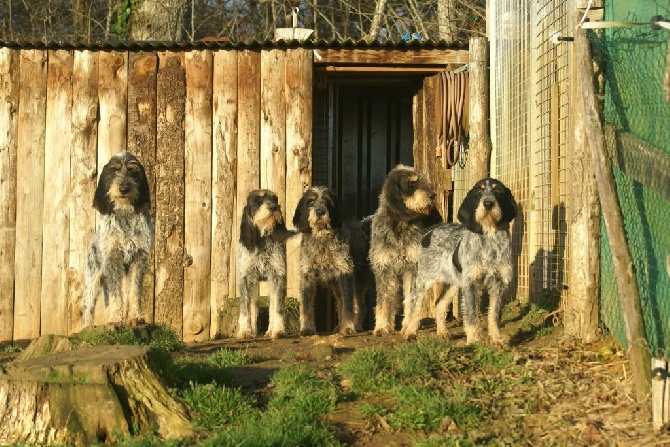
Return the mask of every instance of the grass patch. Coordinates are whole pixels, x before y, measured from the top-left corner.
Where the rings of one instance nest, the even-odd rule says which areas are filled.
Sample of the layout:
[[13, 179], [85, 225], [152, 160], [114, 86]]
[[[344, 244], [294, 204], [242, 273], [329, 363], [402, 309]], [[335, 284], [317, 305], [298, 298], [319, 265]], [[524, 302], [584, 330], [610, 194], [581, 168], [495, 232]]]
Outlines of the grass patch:
[[0, 353], [17, 353], [22, 351], [23, 350], [20, 346], [9, 344], [2, 344], [4, 345], [0, 345]]
[[217, 385], [216, 383], [204, 384], [191, 383], [188, 389], [180, 395], [196, 413], [194, 423], [197, 427], [208, 430], [218, 430], [227, 425], [239, 426], [249, 419], [257, 416], [256, 402], [253, 398], [243, 395], [238, 389]]
[[210, 355], [207, 359], [207, 363], [214, 366], [223, 367], [242, 366], [251, 364], [256, 361], [250, 357], [246, 351], [241, 350], [223, 348]]
[[152, 325], [133, 328], [123, 326], [110, 329], [108, 328], [95, 328], [89, 331], [83, 332], [72, 338], [72, 341], [76, 344], [103, 345], [147, 345], [155, 349], [171, 353], [182, 351], [185, 347], [185, 345], [171, 328], [163, 325]]
[[341, 375], [351, 381], [351, 388], [353, 392], [358, 393], [384, 389], [390, 386], [391, 374], [390, 362], [386, 353], [378, 348], [372, 347], [355, 351], [350, 357], [348, 361], [340, 366], [339, 371]]
[[272, 377], [271, 388], [264, 411], [254, 406], [253, 401], [234, 390], [227, 390], [214, 384], [192, 388], [187, 395], [186, 401], [200, 414], [200, 426], [215, 428], [218, 432], [215, 436], [198, 444], [210, 446], [231, 445], [260, 446], [319, 445], [338, 446], [339, 442], [322, 421], [322, 416], [334, 410], [338, 397], [337, 390], [331, 381], [319, 377], [311, 366], [304, 364], [294, 364], [278, 370]]

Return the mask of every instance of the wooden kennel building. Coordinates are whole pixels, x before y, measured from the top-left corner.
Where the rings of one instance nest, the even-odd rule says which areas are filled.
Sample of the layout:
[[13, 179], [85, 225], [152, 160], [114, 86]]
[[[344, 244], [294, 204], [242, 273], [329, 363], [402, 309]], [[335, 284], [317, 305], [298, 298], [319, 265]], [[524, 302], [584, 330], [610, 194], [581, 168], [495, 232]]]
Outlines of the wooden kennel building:
[[[152, 187], [152, 212], [155, 228], [155, 244], [149, 272], [145, 279], [143, 312], [150, 322], [169, 325], [188, 342], [229, 335], [234, 329], [236, 309], [235, 253], [238, 221], [248, 191], [260, 187], [276, 190], [289, 225], [301, 193], [312, 184], [329, 184], [339, 193], [347, 217], [362, 217], [375, 210], [380, 186], [388, 170], [398, 162], [413, 164], [429, 174], [438, 191], [440, 208], [447, 212], [452, 173], [435, 153], [436, 137], [435, 91], [438, 74], [468, 64], [468, 50], [427, 42], [387, 44], [307, 42], [303, 44], [280, 42], [233, 44], [227, 42], [163, 43], [106, 43], [88, 46], [0, 42], [0, 342], [23, 343], [42, 334], [69, 334], [81, 330], [80, 307], [87, 247], [95, 228], [96, 213], [91, 205], [98, 172], [111, 156], [125, 149], [136, 154], [144, 164]], [[298, 297], [298, 239], [288, 244], [289, 260], [288, 296]]]

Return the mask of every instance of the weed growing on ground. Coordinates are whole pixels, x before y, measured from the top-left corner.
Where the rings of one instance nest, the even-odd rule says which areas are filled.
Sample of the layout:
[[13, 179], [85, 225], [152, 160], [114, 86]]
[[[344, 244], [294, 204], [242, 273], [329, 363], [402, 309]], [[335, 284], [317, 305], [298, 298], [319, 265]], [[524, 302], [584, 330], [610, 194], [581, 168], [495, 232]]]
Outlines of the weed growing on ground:
[[246, 351], [235, 349], [236, 350], [223, 348], [210, 355], [207, 359], [208, 364], [220, 367], [242, 366], [254, 363], [255, 360], [250, 357]]

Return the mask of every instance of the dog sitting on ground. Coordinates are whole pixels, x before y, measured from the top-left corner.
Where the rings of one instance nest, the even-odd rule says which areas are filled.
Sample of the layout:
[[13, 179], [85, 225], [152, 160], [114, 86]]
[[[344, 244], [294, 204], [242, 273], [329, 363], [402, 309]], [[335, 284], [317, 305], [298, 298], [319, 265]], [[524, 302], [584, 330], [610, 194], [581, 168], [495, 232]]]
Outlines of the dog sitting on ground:
[[408, 340], [417, 336], [424, 301], [434, 284], [444, 284], [443, 291], [435, 307], [436, 326], [438, 335], [447, 336], [446, 317], [449, 303], [454, 302], [460, 290], [462, 301], [462, 313], [467, 345], [479, 341], [481, 336], [478, 324], [479, 306], [483, 292], [487, 293], [489, 298], [488, 321], [489, 338], [493, 344], [505, 344], [506, 340], [500, 333], [499, 324], [500, 314], [504, 296], [513, 277], [511, 241], [508, 224], [517, 216], [517, 206], [511, 191], [497, 179], [487, 178], [479, 181], [467, 194], [458, 211], [458, 219], [462, 224], [442, 224], [428, 231], [421, 241], [415, 291], [409, 300], [410, 310], [403, 321], [403, 335]]
[[342, 222], [339, 202], [335, 194], [329, 188], [318, 186], [311, 188], [304, 193], [297, 205], [293, 219], [293, 224], [302, 235], [300, 247], [300, 335], [306, 336], [315, 334], [314, 302], [318, 286], [323, 286], [332, 291], [336, 299], [338, 315], [338, 332], [342, 334], [352, 334], [361, 330], [365, 313], [365, 295], [367, 291], [369, 279], [369, 264], [367, 258], [369, 242], [360, 223], [351, 221]]
[[91, 241], [87, 258], [82, 314], [84, 326], [91, 325], [98, 297], [102, 295], [104, 304], [108, 311], [108, 322], [123, 323], [137, 323], [142, 321], [141, 312], [142, 282], [147, 268], [148, 258], [153, 245], [153, 226], [150, 211], [150, 191], [144, 168], [138, 159], [129, 152], [123, 152], [112, 157], [103, 169], [94, 195], [93, 206], [100, 214], [98, 228]]
[[275, 340], [285, 334], [284, 303], [286, 296], [286, 239], [296, 233], [286, 230], [277, 195], [272, 191], [265, 189], [249, 191], [240, 226], [240, 235], [237, 250], [237, 262], [238, 282], [240, 289], [240, 304], [237, 334], [238, 339], [254, 338], [257, 334], [258, 298], [258, 283], [262, 280], [268, 280], [270, 285], [269, 300], [269, 323], [266, 335]]
[[427, 228], [443, 221], [434, 204], [435, 192], [432, 185], [425, 175], [408, 166], [399, 165], [390, 171], [382, 187], [378, 209], [372, 217], [371, 238], [369, 257], [376, 281], [375, 335], [380, 336], [387, 335], [395, 330], [395, 319], [399, 305], [399, 294], [402, 289], [404, 297], [408, 297], [414, 284], [420, 241]]

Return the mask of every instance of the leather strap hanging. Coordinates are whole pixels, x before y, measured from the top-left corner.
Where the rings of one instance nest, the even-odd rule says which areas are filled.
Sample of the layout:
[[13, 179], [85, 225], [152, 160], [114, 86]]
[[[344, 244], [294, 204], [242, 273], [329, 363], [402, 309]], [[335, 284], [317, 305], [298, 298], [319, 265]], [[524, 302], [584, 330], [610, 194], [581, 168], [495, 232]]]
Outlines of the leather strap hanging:
[[453, 166], [458, 160], [461, 148], [468, 133], [469, 76], [467, 71], [455, 72], [441, 72], [437, 76], [437, 83], [435, 103], [435, 108], [437, 128], [437, 140], [436, 157], [444, 157], [447, 167]]

